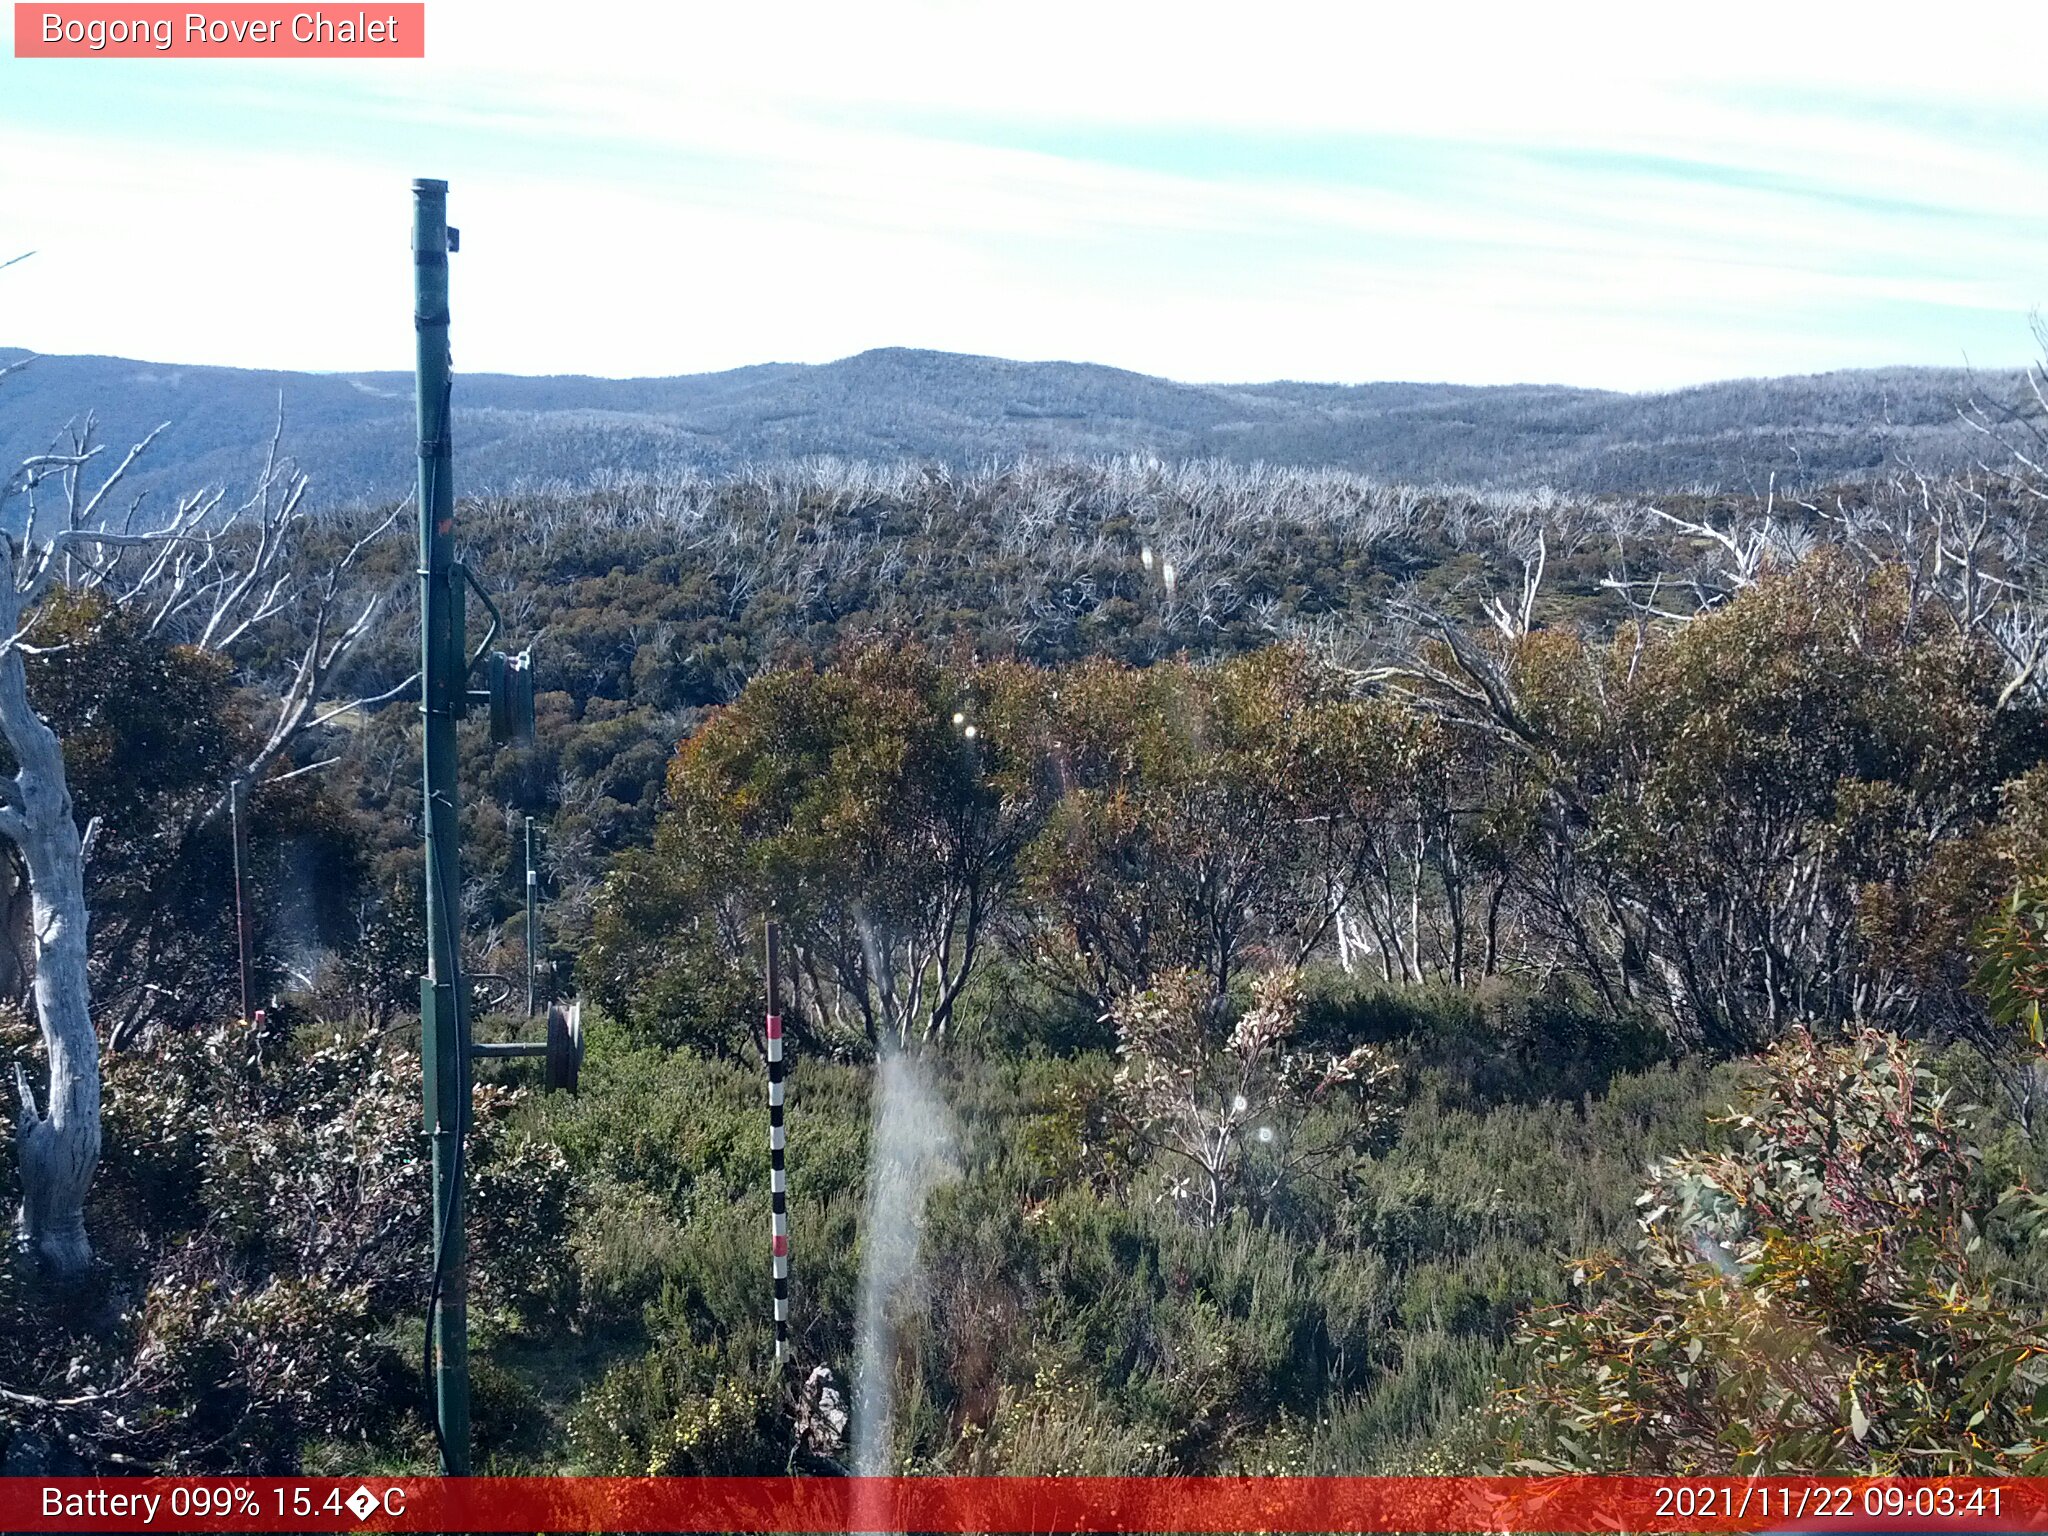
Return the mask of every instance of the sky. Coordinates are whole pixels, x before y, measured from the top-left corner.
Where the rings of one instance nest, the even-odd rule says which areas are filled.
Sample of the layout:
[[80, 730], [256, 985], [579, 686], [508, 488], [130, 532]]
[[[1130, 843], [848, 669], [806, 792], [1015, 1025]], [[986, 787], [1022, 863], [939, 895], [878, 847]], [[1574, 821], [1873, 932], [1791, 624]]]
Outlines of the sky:
[[636, 376], [833, 359], [882, 345], [1090, 361], [1191, 381], [1410, 379], [1660, 389], [1724, 378], [1894, 364], [2011, 367], [2036, 357], [2029, 315], [2048, 303], [2048, 6], [1868, 7], [1796, 3], [1424, 5], [987, 0], [785, 0], [777, 5], [429, 0], [424, 61], [0, 60], [0, 257], [36, 252], [0, 274], [0, 345], [197, 364], [347, 371], [410, 368], [410, 179], [444, 177], [463, 244], [451, 270], [455, 362], [467, 370]]

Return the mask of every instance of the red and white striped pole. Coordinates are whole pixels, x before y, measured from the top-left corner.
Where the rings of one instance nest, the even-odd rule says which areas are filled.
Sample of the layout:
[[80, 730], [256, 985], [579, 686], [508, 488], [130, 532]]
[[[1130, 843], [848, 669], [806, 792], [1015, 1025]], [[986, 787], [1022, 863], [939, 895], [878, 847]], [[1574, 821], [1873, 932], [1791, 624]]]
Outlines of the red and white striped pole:
[[766, 924], [767, 1011], [766, 1022], [766, 1052], [768, 1083], [774, 1338], [776, 1366], [782, 1366], [788, 1349], [788, 1259], [789, 1247], [785, 1155], [783, 1030], [779, 1011], [780, 936], [778, 923], [770, 919]]

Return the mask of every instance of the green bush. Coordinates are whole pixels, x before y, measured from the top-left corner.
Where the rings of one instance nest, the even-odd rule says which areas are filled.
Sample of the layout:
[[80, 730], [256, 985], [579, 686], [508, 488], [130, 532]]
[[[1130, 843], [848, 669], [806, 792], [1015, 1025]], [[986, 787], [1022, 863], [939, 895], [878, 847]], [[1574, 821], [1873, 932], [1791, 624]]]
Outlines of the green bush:
[[[164, 1037], [156, 1050], [108, 1058], [103, 1123], [107, 1152], [91, 1210], [107, 1241], [101, 1270], [75, 1294], [54, 1296], [35, 1285], [0, 1290], [0, 1304], [16, 1307], [0, 1349], [0, 1378], [23, 1398], [0, 1409], [8, 1433], [67, 1445], [86, 1467], [133, 1463], [180, 1471], [294, 1469], [309, 1445], [382, 1443], [415, 1452], [419, 1330], [426, 1300], [427, 1188], [417, 1059], [373, 1034], [337, 1034], [298, 1039], [240, 1022]], [[553, 1315], [568, 1293], [569, 1168], [558, 1150], [515, 1129], [518, 1093], [487, 1086], [479, 1089], [470, 1148], [473, 1314], [479, 1332], [516, 1329]]]
[[1522, 1469], [1699, 1473], [1850, 1472], [1869, 1475], [2036, 1474], [2048, 1469], [2039, 1411], [2048, 1398], [2048, 1320], [2030, 1276], [2007, 1274], [1979, 1234], [2004, 1215], [2037, 1220], [2040, 1200], [2022, 1191], [1991, 1206], [1960, 1113], [1915, 1047], [1893, 1035], [1868, 1029], [1835, 1046], [1798, 1034], [1767, 1057], [1763, 1087], [1747, 1111], [1729, 1116], [1737, 1144], [1723, 1153], [1686, 1152], [1657, 1161], [1641, 1197], [1640, 1237], [1631, 1247], [1579, 1260], [1569, 1301], [1530, 1316], [1521, 1336], [1527, 1375], [1495, 1401], [1503, 1458]]
[[569, 1424], [570, 1445], [578, 1463], [595, 1472], [614, 1475], [763, 1476], [784, 1472], [791, 1448], [790, 1432], [769, 1380], [736, 1368], [731, 1358], [718, 1352], [666, 1346], [614, 1368], [578, 1405]]

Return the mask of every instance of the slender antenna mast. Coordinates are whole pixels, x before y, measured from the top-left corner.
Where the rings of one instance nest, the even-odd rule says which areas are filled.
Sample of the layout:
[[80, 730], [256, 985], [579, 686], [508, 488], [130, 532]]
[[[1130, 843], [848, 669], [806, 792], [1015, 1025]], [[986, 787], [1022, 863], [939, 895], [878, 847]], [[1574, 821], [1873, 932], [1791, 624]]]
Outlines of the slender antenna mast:
[[525, 957], [526, 1013], [530, 1018], [536, 1011], [535, 975], [537, 942], [537, 875], [535, 862], [534, 819], [530, 814], [524, 820], [525, 856]]
[[252, 936], [245, 887], [249, 862], [248, 837], [245, 815], [245, 784], [238, 777], [230, 786], [229, 806], [233, 861], [234, 890], [240, 988], [240, 1018], [245, 1022], [253, 1020], [252, 1003]]
[[774, 1344], [776, 1366], [782, 1367], [788, 1351], [788, 1259], [789, 1249], [785, 1155], [783, 1027], [779, 1010], [780, 952], [780, 924], [772, 919], [766, 923], [765, 947], [767, 992], [766, 1051], [768, 1082]]

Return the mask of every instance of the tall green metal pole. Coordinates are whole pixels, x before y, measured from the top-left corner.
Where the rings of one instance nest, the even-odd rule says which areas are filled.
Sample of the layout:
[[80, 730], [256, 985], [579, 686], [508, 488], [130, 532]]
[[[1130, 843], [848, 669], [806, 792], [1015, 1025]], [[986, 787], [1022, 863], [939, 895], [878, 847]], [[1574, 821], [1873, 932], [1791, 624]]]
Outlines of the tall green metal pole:
[[467, 687], [462, 595], [453, 555], [452, 445], [449, 436], [450, 380], [446, 182], [424, 179], [413, 182], [421, 610], [427, 971], [422, 980], [422, 1053], [426, 1122], [432, 1144], [435, 1303], [430, 1325], [435, 1356], [434, 1407], [443, 1473], [467, 1476], [470, 1460], [469, 1393], [466, 1324], [467, 1265], [463, 1194], [463, 1139], [470, 1100], [470, 1038], [467, 990], [459, 973], [457, 900], [459, 895], [456, 728]]

